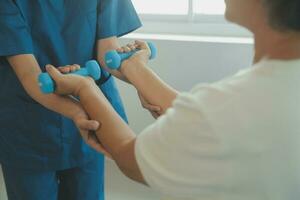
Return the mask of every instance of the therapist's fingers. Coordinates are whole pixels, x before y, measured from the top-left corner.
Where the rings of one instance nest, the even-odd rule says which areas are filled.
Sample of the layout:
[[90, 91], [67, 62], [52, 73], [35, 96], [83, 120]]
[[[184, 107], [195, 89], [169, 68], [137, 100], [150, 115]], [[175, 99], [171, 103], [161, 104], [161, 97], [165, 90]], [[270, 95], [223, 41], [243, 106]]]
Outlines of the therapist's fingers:
[[152, 105], [147, 102], [143, 97], [140, 97], [141, 101], [142, 107], [150, 111], [155, 112], [160, 112], [161, 110], [162, 109], [158, 106]]
[[98, 129], [100, 125], [98, 121], [85, 119], [80, 119], [82, 120], [78, 120], [77, 125], [79, 129], [90, 131], [94, 131], [98, 130]]
[[95, 133], [90, 132], [88, 136], [88, 140], [86, 141], [88, 145], [89, 145], [98, 152], [102, 153], [103, 154], [107, 157], [111, 159], [112, 157], [105, 149], [95, 134]]
[[158, 106], [152, 105], [147, 102], [143, 96], [139, 93], [138, 94], [138, 95], [140, 99], [143, 109], [144, 108], [150, 111], [151, 112], [157, 112], [157, 113], [161, 111], [161, 108]]
[[110, 158], [111, 158], [111, 156], [105, 149], [96, 136], [95, 133], [87, 130], [84, 130], [80, 129], [80, 133], [82, 137], [85, 142], [85, 143], [98, 152], [99, 152]]
[[161, 110], [162, 109], [158, 106], [155, 106], [150, 104], [146, 104], [145, 103], [144, 108], [150, 111], [156, 112], [160, 112]]
[[150, 112], [154, 119], [155, 118], [156, 119], [162, 115], [156, 112]]
[[79, 130], [80, 134], [85, 142], [94, 149], [99, 152], [110, 158], [111, 158], [111, 156], [104, 148], [98, 139], [95, 134], [95, 131], [99, 128], [100, 124], [97, 121], [85, 119], [82, 118], [78, 120], [77, 119], [76, 124]]
[[148, 110], [152, 116], [156, 119], [161, 116], [162, 112], [162, 110], [159, 106], [155, 106], [150, 104], [144, 99], [140, 93], [138, 93], [138, 95], [140, 99], [141, 103], [143, 107], [144, 108]]

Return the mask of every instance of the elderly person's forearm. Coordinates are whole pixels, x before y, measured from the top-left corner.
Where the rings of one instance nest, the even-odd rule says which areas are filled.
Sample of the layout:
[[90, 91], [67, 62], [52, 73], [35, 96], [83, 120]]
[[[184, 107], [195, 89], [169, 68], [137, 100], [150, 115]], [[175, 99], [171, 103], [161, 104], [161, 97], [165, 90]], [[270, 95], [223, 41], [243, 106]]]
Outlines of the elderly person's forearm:
[[150, 69], [142, 63], [137, 63], [131, 66], [126, 67], [126, 61], [121, 68], [122, 72], [131, 83], [138, 91], [150, 104], [159, 106], [162, 110], [162, 114], [163, 113], [172, 106], [172, 103], [175, 99], [178, 93], [178, 92], [167, 84], [162, 80]]

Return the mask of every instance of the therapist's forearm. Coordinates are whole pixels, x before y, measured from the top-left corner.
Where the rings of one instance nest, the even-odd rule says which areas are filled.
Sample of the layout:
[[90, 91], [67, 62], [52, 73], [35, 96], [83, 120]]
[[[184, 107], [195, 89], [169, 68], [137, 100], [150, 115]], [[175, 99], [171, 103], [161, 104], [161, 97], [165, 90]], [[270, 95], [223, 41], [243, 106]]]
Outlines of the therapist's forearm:
[[28, 54], [23, 55], [19, 55], [8, 57], [8, 61], [12, 67], [21, 83], [28, 94], [36, 101], [47, 108], [51, 110], [61, 114], [69, 118], [73, 118], [74, 116], [82, 111], [81, 105], [75, 100], [67, 97], [63, 97], [55, 94], [46, 95], [42, 93], [39, 87], [38, 80], [38, 76], [41, 72], [39, 65], [35, 59], [34, 55]]
[[121, 71], [125, 76], [137, 90], [150, 104], [159, 106], [162, 110], [162, 114], [163, 113], [172, 106], [172, 102], [174, 101], [178, 94], [178, 92], [167, 84], [162, 80], [149, 68], [145, 64], [141, 63], [130, 63], [130, 66], [127, 66], [126, 60], [121, 68]]
[[97, 89], [95, 84], [89, 83], [82, 88], [79, 93], [80, 100], [84, 108], [87, 112], [91, 119], [98, 121], [100, 124], [100, 128], [95, 132], [98, 138], [107, 151], [112, 157], [115, 161], [123, 173], [130, 178], [141, 183], [145, 183], [137, 163], [134, 152], [136, 137], [134, 133], [124, 121], [120, 117], [112, 107], [108, 101], [102, 93]]
[[116, 70], [112, 70], [106, 66], [105, 60], [104, 59], [105, 55], [108, 51], [118, 49], [120, 46], [119, 42], [117, 37], [113, 36], [114, 37], [105, 38], [97, 41], [97, 59], [103, 69], [119, 79], [123, 81], [128, 82], [127, 80], [120, 72]]

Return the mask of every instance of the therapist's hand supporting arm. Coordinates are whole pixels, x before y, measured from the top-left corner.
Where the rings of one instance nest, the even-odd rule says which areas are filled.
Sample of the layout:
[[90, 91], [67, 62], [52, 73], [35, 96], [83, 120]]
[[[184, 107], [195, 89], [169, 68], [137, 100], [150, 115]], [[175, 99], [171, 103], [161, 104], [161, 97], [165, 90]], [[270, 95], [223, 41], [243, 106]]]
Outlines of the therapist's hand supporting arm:
[[146, 101], [153, 105], [158, 105], [161, 109], [161, 113], [165, 113], [166, 110], [172, 106], [172, 103], [175, 99], [178, 93], [177, 91], [167, 84], [162, 80], [147, 66], [147, 62], [150, 54], [150, 50], [146, 43], [140, 41], [136, 41], [137, 48], [141, 49], [134, 55], [129, 59], [123, 62], [120, 71], [130, 82], [133, 85]]
[[116, 162], [120, 169], [125, 175], [134, 180], [145, 184], [145, 182], [137, 164], [134, 151], [136, 138], [135, 134], [116, 112], [102, 93], [91, 79], [75, 75], [62, 75], [53, 67], [47, 67], [48, 72], [56, 82], [57, 88], [56, 93], [64, 95], [72, 94], [79, 97], [82, 105], [92, 119], [98, 121], [100, 124], [100, 128], [95, 132], [98, 138], [108, 152]]
[[101, 151], [101, 146], [91, 137], [90, 130], [96, 130], [98, 127], [98, 122], [89, 120], [88, 116], [78, 101], [68, 96], [64, 97], [54, 94], [50, 94], [46, 95], [42, 93], [39, 87], [38, 82], [38, 75], [42, 72], [33, 54], [25, 54], [21, 55], [11, 56], [7, 58], [9, 62], [16, 74], [21, 83], [26, 91], [32, 98], [45, 107], [53, 111], [61, 114], [73, 120], [77, 126], [83, 138], [88, 144]]

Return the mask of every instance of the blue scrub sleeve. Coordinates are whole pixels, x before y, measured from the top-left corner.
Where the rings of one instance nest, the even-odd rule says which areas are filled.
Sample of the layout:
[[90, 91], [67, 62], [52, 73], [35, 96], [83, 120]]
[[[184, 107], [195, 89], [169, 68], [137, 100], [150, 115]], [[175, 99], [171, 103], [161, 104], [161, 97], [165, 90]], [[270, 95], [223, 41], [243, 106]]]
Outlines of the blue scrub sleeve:
[[33, 49], [32, 40], [31, 36], [29, 32], [29, 29], [19, 9], [13, 1], [14, 0], [0, 0], [0, 56], [9, 56], [21, 54], [29, 54], [33, 53]]
[[115, 36], [120, 37], [137, 29], [142, 25], [140, 20], [131, 1], [132, 0], [100, 0], [98, 11], [97, 37], [98, 40], [101, 39], [110, 37]]

